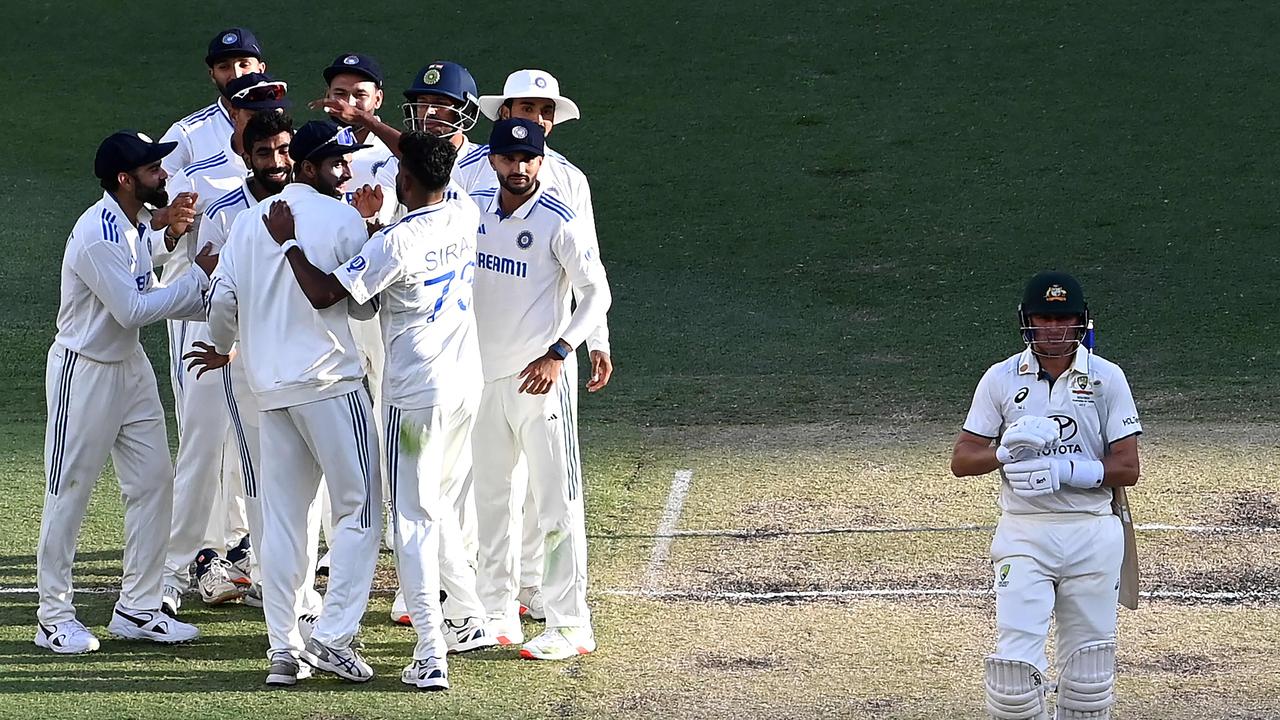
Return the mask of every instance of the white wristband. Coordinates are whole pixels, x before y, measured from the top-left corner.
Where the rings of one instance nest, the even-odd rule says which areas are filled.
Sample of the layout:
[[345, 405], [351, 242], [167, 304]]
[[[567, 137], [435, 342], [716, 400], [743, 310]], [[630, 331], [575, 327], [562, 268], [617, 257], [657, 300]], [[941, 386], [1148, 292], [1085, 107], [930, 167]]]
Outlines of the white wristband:
[[1100, 487], [1103, 481], [1105, 472], [1103, 462], [1096, 460], [1077, 460], [1072, 462], [1072, 472], [1065, 484], [1078, 488], [1089, 489]]
[[284, 242], [280, 247], [282, 254], [286, 254], [290, 249], [298, 246], [296, 239], [291, 239]]

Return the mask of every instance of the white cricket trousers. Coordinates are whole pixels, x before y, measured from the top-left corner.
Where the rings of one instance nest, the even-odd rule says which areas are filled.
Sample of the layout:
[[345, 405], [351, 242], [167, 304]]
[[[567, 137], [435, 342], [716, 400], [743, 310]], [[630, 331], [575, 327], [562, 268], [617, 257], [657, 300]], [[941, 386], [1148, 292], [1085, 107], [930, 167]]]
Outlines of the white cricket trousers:
[[1056, 622], [1056, 656], [1063, 661], [1083, 645], [1100, 641], [1115, 641], [1118, 591], [1123, 551], [1123, 533], [1120, 519], [1113, 515], [1102, 516], [1080, 513], [1065, 513], [1022, 515], [1004, 513], [999, 521], [991, 548], [995, 580], [997, 636], [994, 657], [1022, 661], [1047, 672], [1046, 644], [1051, 614]]
[[[223, 461], [232, 425], [229, 417], [226, 368], [208, 372], [198, 379], [196, 371], [188, 371], [181, 357], [197, 341], [211, 343], [207, 323], [169, 320], [170, 371], [178, 430], [178, 453], [175, 461], [174, 504], [166, 560], [166, 583], [184, 589], [189, 581], [188, 567], [199, 550], [210, 547], [222, 553], [236, 528], [247, 523], [228, 514], [240, 515], [237, 499], [244, 495], [233, 487], [224, 488]], [[227, 485], [234, 485], [234, 478], [226, 478]]]
[[444, 657], [447, 651], [442, 634], [443, 613], [439, 593], [443, 583], [452, 607], [460, 609], [462, 617], [485, 617], [484, 609], [477, 596], [475, 572], [466, 558], [458, 515], [445, 487], [460, 484], [470, 468], [471, 437], [475, 414], [474, 402], [447, 408], [404, 409], [387, 406], [384, 426], [387, 430], [387, 476], [391, 487], [397, 574], [411, 620], [419, 636], [413, 658]]
[[[385, 351], [379, 317], [368, 320], [359, 320], [349, 317], [349, 324], [366, 377], [376, 423], [378, 423], [379, 457], [385, 457], [385, 426], [383, 422], [385, 414], [381, 398], [381, 387], [385, 358]], [[333, 533], [332, 514], [326, 489], [323, 483], [319, 490], [323, 536], [327, 544], [331, 544]], [[386, 467], [382, 467], [380, 473], [382, 496], [387, 504], [391, 502]]]
[[172, 508], [173, 475], [163, 413], [153, 369], [141, 346], [125, 361], [110, 363], [95, 362], [54, 342], [48, 353], [46, 371], [47, 422], [45, 444], [46, 495], [37, 550], [38, 617], [40, 624], [51, 625], [74, 619], [72, 572], [77, 539], [94, 485], [102, 472], [109, 454], [113, 460], [124, 504], [124, 546], [122, 585], [118, 606], [135, 610], [158, 610], [161, 604], [164, 558]]
[[532, 489], [546, 554], [542, 586], [548, 627], [589, 626], [590, 614], [586, 600], [587, 579], [585, 522], [576, 421], [576, 363], [565, 362], [560, 377], [545, 396], [517, 392], [522, 380], [513, 375], [484, 384], [474, 435], [474, 489], [479, 545], [477, 573], [481, 599], [490, 618], [513, 618], [518, 609], [515, 598], [518, 589], [525, 488], [513, 472], [522, 451], [528, 461], [528, 483]]
[[366, 608], [376, 563], [381, 525], [377, 446], [368, 393], [361, 387], [345, 395], [260, 413], [261, 469], [259, 490], [264, 524], [259, 559], [263, 588], [264, 610], [270, 644], [268, 655], [284, 650], [297, 656], [304, 646], [296, 623], [314, 574], [316, 494], [323, 475], [331, 500], [335, 525], [328, 587], [313, 638], [325, 644], [344, 649], [351, 643]]

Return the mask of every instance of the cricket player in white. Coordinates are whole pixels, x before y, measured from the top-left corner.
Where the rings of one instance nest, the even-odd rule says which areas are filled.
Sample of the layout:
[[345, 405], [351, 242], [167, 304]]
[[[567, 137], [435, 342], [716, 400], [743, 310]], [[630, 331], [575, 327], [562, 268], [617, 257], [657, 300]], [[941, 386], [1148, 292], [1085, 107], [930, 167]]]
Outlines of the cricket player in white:
[[[404, 126], [407, 130], [427, 132], [448, 140], [455, 148], [457, 157], [445, 195], [446, 200], [467, 198], [465, 187], [473, 181], [469, 176], [463, 176], [458, 169], [463, 155], [469, 155], [480, 147], [467, 139], [465, 132], [474, 126], [479, 116], [477, 89], [474, 79], [464, 66], [450, 61], [436, 61], [418, 71], [411, 87], [404, 91]], [[465, 617], [469, 612], [466, 603], [456, 604], [451, 588], [468, 586], [470, 573], [461, 571], [475, 556], [476, 539], [475, 512], [470, 485], [470, 474], [460, 467], [445, 478], [444, 493], [456, 509], [462, 528], [464, 546], [456, 552], [447, 536], [441, 544], [441, 582], [446, 591], [445, 614], [451, 619]], [[364, 129], [385, 141], [394, 150], [398, 150], [400, 131], [386, 124], [370, 111], [355, 104], [328, 99], [318, 105], [341, 123]], [[395, 187], [399, 173], [399, 158], [393, 155], [376, 172], [378, 185]], [[392, 603], [391, 617], [396, 623], [409, 624], [411, 620], [403, 595], [398, 592]]]
[[951, 469], [958, 478], [1001, 470], [1001, 515], [991, 549], [995, 579], [997, 636], [995, 652], [986, 659], [987, 710], [991, 717], [1006, 720], [1048, 720], [1046, 643], [1051, 614], [1056, 619], [1058, 668], [1056, 717], [1060, 720], [1109, 717], [1114, 702], [1116, 609], [1124, 547], [1121, 519], [1113, 511], [1113, 489], [1135, 485], [1139, 474], [1138, 441], [1142, 428], [1126, 377], [1119, 367], [1090, 352], [1084, 342], [1090, 316], [1078, 281], [1065, 273], [1044, 272], [1031, 279], [1018, 310], [1026, 350], [992, 366], [980, 381], [967, 417], [953, 449]]
[[[522, 642], [517, 606], [519, 538], [511, 536], [512, 515], [521, 512], [526, 490], [513, 481], [512, 472], [521, 453], [526, 454], [540, 524], [546, 535], [547, 562], [543, 584], [547, 621], [546, 631], [522, 647], [521, 656], [536, 659], [564, 659], [596, 649], [586, 599], [586, 535], [576, 423], [576, 364], [565, 360], [603, 320], [612, 299], [592, 228], [554, 197], [542, 191], [537, 182], [544, 145], [543, 128], [523, 118], [497, 121], [490, 136], [490, 161], [500, 180], [500, 189], [473, 195], [480, 207], [475, 300], [485, 384], [475, 430], [474, 487], [480, 545], [478, 575], [481, 596], [501, 643]], [[580, 292], [581, 301], [571, 313], [572, 290]]]
[[[295, 133], [290, 149], [296, 182], [237, 216], [222, 256], [226, 263], [214, 277], [209, 294], [209, 323], [218, 361], [201, 363], [214, 368], [225, 364], [238, 335], [237, 363], [242, 361], [260, 411], [262, 459], [260, 489], [264, 528], [260, 546], [264, 607], [270, 641], [268, 685], [291, 685], [308, 674], [298, 660], [359, 683], [372, 679], [372, 669], [351, 646], [367, 603], [376, 561], [380, 528], [378, 462], [370, 403], [347, 319], [349, 310], [371, 316], [373, 309], [343, 304], [321, 310], [313, 308], [294, 281], [281, 249], [272, 241], [267, 227], [292, 232], [297, 217], [298, 242], [319, 267], [332, 269], [358, 252], [368, 237], [359, 213], [339, 199], [350, 177], [349, 155], [359, 148], [350, 130], [328, 122], [309, 122]], [[298, 623], [302, 593], [314, 577], [314, 539], [309, 522], [322, 474], [329, 490], [335, 516], [334, 564], [320, 617], [305, 644]]]
[[209, 76], [221, 95], [215, 102], [174, 123], [162, 137], [161, 142], [176, 142], [175, 150], [161, 161], [169, 177], [176, 177], [179, 171], [203, 159], [231, 149], [230, 140], [233, 127], [230, 104], [223, 91], [229, 82], [246, 74], [266, 72], [266, 64], [262, 58], [262, 50], [253, 32], [245, 28], [227, 28], [215, 35], [210, 42], [205, 60], [209, 68]]
[[162, 158], [176, 147], [171, 143], [157, 143], [135, 131], [120, 131], [103, 140], [95, 159], [95, 172], [106, 193], [80, 217], [68, 238], [61, 270], [61, 292], [56, 338], [49, 351], [46, 378], [48, 413], [45, 448], [46, 494], [37, 554], [38, 621], [34, 644], [64, 654], [92, 652], [100, 647], [97, 638], [78, 620], [73, 606], [72, 571], [77, 539], [93, 487], [110, 453], [119, 479], [125, 511], [125, 546], [122, 588], [107, 630], [120, 637], [170, 643], [195, 639], [200, 631], [161, 612], [164, 548], [172, 505], [172, 477], [164, 419], [154, 373], [139, 341], [139, 327], [169, 317], [198, 317], [203, 314], [202, 299], [216, 257], [202, 252], [195, 267], [163, 289], [155, 286], [147, 235], [159, 223], [181, 234], [194, 218], [193, 198], [183, 197], [153, 216], [144, 205], [168, 206]]
[[[539, 123], [548, 139], [558, 123], [580, 119], [580, 109], [574, 101], [562, 95], [558, 80], [545, 70], [525, 69], [511, 73], [505, 81], [502, 94], [481, 96], [478, 103], [483, 114], [493, 121], [511, 117], [527, 119]], [[594, 212], [589, 183], [582, 171], [561, 154], [547, 146], [539, 176], [540, 186], [563, 202], [578, 216], [595, 228]], [[524, 518], [516, 517], [523, 527], [520, 592], [518, 596], [522, 612], [537, 620], [546, 619], [540, 587], [544, 561], [541, 529], [538, 524], [531, 493], [525, 499]], [[608, 384], [613, 373], [607, 320], [586, 339], [592, 371], [586, 386], [589, 392], [598, 392]], [[498, 180], [488, 161], [488, 145], [459, 162], [463, 172], [473, 183], [467, 192], [498, 187]], [[516, 473], [526, 473], [523, 460]], [[480, 172], [471, 172], [473, 164]]]
[[[384, 226], [391, 222], [397, 207], [394, 184], [380, 185], [376, 176], [379, 169], [394, 155], [380, 137], [364, 126], [352, 126], [357, 142], [368, 146], [352, 154], [351, 170], [352, 178], [344, 195], [345, 201], [355, 206], [371, 227]], [[327, 86], [325, 100], [341, 103], [375, 116], [384, 101], [383, 77], [380, 65], [372, 56], [356, 53], [345, 53], [339, 56], [322, 72]], [[385, 447], [382, 420], [381, 386], [385, 352], [378, 318], [363, 321], [352, 319], [352, 331], [365, 368], [378, 426], [380, 448]], [[392, 549], [392, 523], [387, 522], [383, 544]], [[322, 512], [326, 542], [332, 535], [328, 512]], [[381, 483], [385, 498], [391, 502], [384, 467]], [[329, 557], [327, 552], [319, 561], [320, 570], [327, 572]], [[327, 495], [321, 487], [322, 506], [328, 507]]]
[[[227, 523], [228, 508], [238, 516], [237, 493], [226, 503], [221, 482], [224, 452], [234, 426], [227, 406], [224, 373], [199, 376], [185, 369], [182, 357], [193, 343], [210, 341], [208, 324], [198, 321], [171, 320], [168, 327], [170, 342], [170, 369], [179, 439], [174, 490], [174, 506], [166, 568], [166, 605], [175, 613], [180, 605], [181, 589], [188, 585], [188, 568], [194, 557], [200, 595], [207, 604], [218, 604], [241, 598], [251, 587], [252, 555], [243, 553], [237, 566], [222, 556], [227, 546], [235, 543], [247, 530], [247, 518]], [[261, 113], [277, 113], [287, 107], [286, 85], [257, 72], [230, 80], [225, 89], [234, 111], [230, 148], [184, 169], [175, 179], [173, 190], [196, 193], [197, 220], [184, 238], [165, 237], [161, 282], [182, 275], [190, 265], [205, 212], [228, 192], [243, 186], [249, 173], [243, 151], [243, 131], [251, 119]], [[241, 485], [230, 478], [232, 486]]]
[[[462, 541], [457, 513], [444, 492], [447, 477], [456, 485], [471, 467], [471, 432], [483, 382], [471, 290], [475, 270], [478, 211], [470, 201], [444, 199], [456, 153], [449, 141], [426, 132], [410, 132], [400, 137], [401, 162], [396, 196], [409, 211], [401, 220], [374, 234], [359, 253], [329, 275], [312, 265], [301, 250], [290, 250], [287, 256], [303, 290], [314, 306], [326, 307], [350, 297], [361, 304], [381, 296], [380, 318], [388, 352], [384, 394], [388, 434], [387, 474], [391, 481], [395, 548], [402, 593], [419, 639], [410, 664], [402, 673], [402, 682], [426, 690], [448, 689], [446, 652], [463, 652], [497, 644], [485, 629], [485, 611], [476, 594], [474, 571], [462, 560], [454, 572], [465, 573], [467, 584], [447, 587], [453, 606], [465, 605], [470, 616], [442, 622], [440, 568], [442, 557], [457, 557]], [[455, 553], [442, 553], [441, 543], [452, 543]]]
[[[288, 154], [293, 130], [292, 119], [281, 112], [254, 113], [243, 130], [244, 155], [252, 174], [241, 180], [238, 187], [208, 203], [197, 229], [197, 244], [220, 252], [226, 242], [234, 219], [253, 204], [280, 192], [291, 179], [292, 161]], [[244, 374], [243, 363], [233, 363], [213, 375], [224, 399], [228, 418], [223, 418], [217, 409], [219, 401], [208, 395], [202, 399], [216, 407], [192, 407], [188, 424], [213, 424], [210, 418], [228, 420], [233, 438], [228, 451], [234, 457], [233, 472], [223, 467], [223, 496], [229, 504], [242, 497], [248, 530], [253, 538], [261, 538], [261, 512], [256, 481], [260, 474], [260, 455], [258, 410]], [[185, 562], [190, 561], [192, 541], [203, 541], [199, 548], [209, 549], [224, 536], [218, 529], [225, 514], [214, 511], [211, 517], [209, 501], [217, 480], [212, 468], [207, 466], [206, 485], [189, 484], [190, 494], [204, 493], [188, 501], [193, 507], [181, 506], [176, 490], [174, 517], [167, 568], [170, 574], [185, 573]], [[236, 565], [230, 552], [225, 560], [216, 556], [203, 559], [203, 573], [197, 581], [206, 600], [231, 583], [234, 591], [243, 592], [245, 603], [261, 606], [260, 579], [253, 552], [242, 552], [243, 561]], [[175, 582], [166, 583], [166, 605], [175, 613], [180, 606], [181, 591]], [[212, 350], [205, 323], [198, 324], [201, 329], [183, 349], [195, 347]], [[187, 387], [212, 387], [203, 374], [184, 373]], [[201, 536], [188, 535], [183, 546], [179, 532], [199, 530], [201, 517], [209, 522]], [[308, 605], [315, 614], [321, 607], [318, 594]], [[189, 360], [198, 355], [186, 354], [181, 360]], [[178, 521], [186, 513], [186, 526]], [[198, 573], [202, 558], [197, 558]]]

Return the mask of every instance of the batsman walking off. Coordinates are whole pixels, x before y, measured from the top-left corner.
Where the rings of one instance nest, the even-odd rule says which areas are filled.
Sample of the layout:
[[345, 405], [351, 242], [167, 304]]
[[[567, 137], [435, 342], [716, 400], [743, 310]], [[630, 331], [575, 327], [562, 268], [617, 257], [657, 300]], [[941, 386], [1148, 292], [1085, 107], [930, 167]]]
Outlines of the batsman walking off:
[[1065, 273], [1046, 272], [1036, 275], [1026, 287], [1018, 313], [1025, 350], [990, 367], [978, 384], [968, 415], [953, 448], [951, 470], [958, 477], [1001, 473], [1000, 503], [1002, 511], [990, 552], [995, 576], [997, 636], [995, 652], [985, 660], [988, 715], [1004, 720], [1049, 720], [1046, 643], [1051, 615], [1056, 619], [1058, 669], [1056, 719], [1108, 719], [1114, 700], [1117, 607], [1125, 545], [1121, 519], [1113, 511], [1114, 489], [1135, 485], [1139, 475], [1138, 436], [1143, 430], [1125, 373], [1116, 365], [1092, 353], [1085, 343], [1090, 317], [1081, 284]]

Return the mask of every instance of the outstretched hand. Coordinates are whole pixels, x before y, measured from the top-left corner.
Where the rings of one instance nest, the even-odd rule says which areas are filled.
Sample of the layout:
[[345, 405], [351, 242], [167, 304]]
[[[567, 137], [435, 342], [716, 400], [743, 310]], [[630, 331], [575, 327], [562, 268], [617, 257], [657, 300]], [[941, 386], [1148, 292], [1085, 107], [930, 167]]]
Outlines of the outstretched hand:
[[342, 101], [331, 99], [323, 98], [308, 103], [309, 109], [323, 111], [332, 119], [342, 124], [364, 127], [372, 120], [373, 115], [357, 107]]
[[197, 380], [206, 372], [224, 367], [231, 362], [235, 355], [235, 351], [225, 355], [217, 352], [213, 345], [196, 340], [191, 346], [195, 349], [183, 355], [182, 359], [191, 361], [187, 366], [187, 370], [191, 371], [200, 368], [196, 374]]

